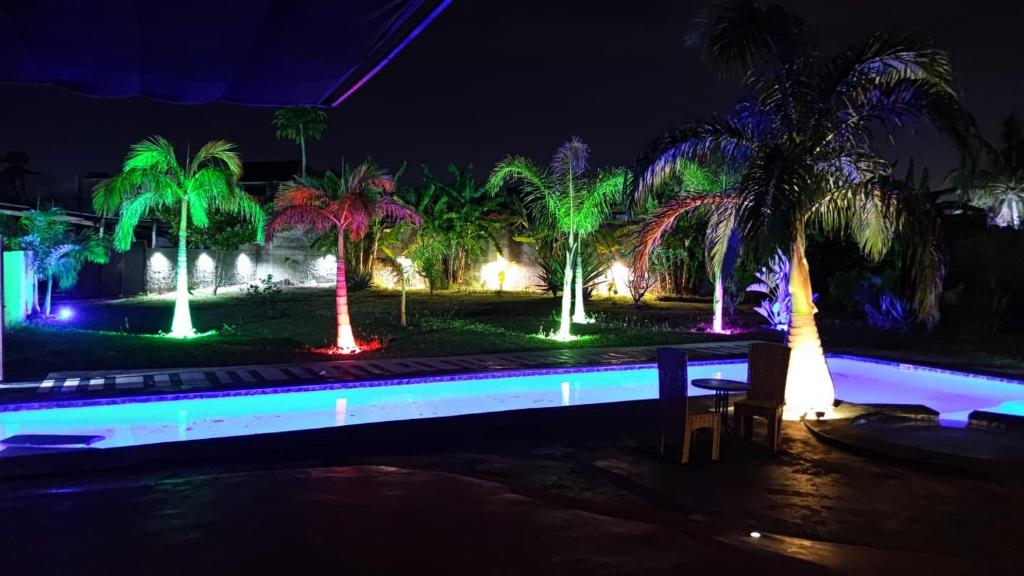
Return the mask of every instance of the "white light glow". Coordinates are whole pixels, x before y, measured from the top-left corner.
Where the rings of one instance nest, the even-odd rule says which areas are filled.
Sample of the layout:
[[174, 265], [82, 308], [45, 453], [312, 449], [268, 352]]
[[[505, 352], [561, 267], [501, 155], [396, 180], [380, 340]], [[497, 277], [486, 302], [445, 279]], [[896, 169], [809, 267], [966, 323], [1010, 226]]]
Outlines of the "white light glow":
[[526, 290], [526, 276], [519, 265], [506, 259], [499, 255], [496, 260], [482, 265], [480, 273], [480, 281], [484, 288], [490, 290]]
[[312, 267], [312, 272], [314, 277], [314, 281], [321, 282], [336, 281], [337, 259], [335, 255], [325, 255], [314, 260]]
[[150, 258], [150, 269], [152, 274], [165, 274], [170, 272], [172, 268], [170, 260], [160, 252], [154, 252]]
[[235, 273], [237, 281], [242, 282], [247, 282], [255, 278], [255, 267], [252, 261], [246, 253], [240, 253], [236, 259], [235, 266]]
[[604, 280], [606, 292], [610, 295], [629, 296], [630, 294], [629, 283], [631, 272], [629, 268], [621, 262], [615, 261], [609, 268]]

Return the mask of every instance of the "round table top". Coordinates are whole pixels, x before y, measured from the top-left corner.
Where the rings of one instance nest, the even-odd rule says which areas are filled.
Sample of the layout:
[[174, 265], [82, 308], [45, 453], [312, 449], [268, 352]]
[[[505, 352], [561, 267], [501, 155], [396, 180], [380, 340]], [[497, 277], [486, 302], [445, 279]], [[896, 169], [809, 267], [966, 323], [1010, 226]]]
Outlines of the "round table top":
[[734, 380], [718, 378], [701, 378], [691, 380], [691, 384], [696, 387], [702, 389], [728, 393], [731, 392], [746, 392], [750, 390], [750, 385], [745, 382]]

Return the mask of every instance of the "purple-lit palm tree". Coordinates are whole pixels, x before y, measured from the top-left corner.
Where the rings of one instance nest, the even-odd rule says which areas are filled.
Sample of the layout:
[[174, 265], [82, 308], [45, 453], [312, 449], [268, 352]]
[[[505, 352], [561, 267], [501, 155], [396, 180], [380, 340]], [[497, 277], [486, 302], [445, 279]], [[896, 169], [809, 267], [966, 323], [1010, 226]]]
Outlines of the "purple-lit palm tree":
[[348, 354], [360, 351], [352, 330], [348, 306], [345, 261], [345, 239], [358, 240], [366, 234], [374, 220], [382, 218], [397, 222], [402, 221], [420, 222], [420, 218], [414, 210], [394, 197], [395, 181], [389, 174], [367, 161], [351, 169], [344, 169], [340, 175], [329, 171], [322, 177], [300, 177], [282, 186], [274, 200], [274, 208], [267, 224], [268, 240], [283, 229], [294, 228], [310, 230], [320, 234], [336, 231], [337, 235], [336, 289], [335, 294], [336, 330], [335, 347], [337, 352]]
[[878, 35], [831, 58], [819, 57], [799, 18], [779, 6], [764, 8], [750, 0], [719, 4], [698, 20], [692, 39], [716, 71], [742, 79], [747, 95], [727, 117], [687, 124], [657, 141], [639, 183], [635, 200], [640, 201], [684, 162], [722, 161], [737, 174], [737, 180], [728, 193], [682, 197], [662, 207], [660, 218], [641, 233], [640, 250], [654, 250], [662, 225], [691, 210], [711, 204], [734, 212], [735, 224], [749, 249], [774, 250], [776, 246], [788, 246], [791, 256], [790, 292], [793, 300], [788, 343], [792, 351], [787, 390], [787, 412], [791, 415], [830, 410], [835, 394], [815, 325], [810, 275], [805, 254], [806, 234], [812, 230], [853, 237], [868, 258], [879, 260], [894, 241], [915, 285], [914, 305], [919, 319], [932, 324], [937, 318], [943, 268], [936, 242], [937, 223], [928, 203], [889, 185], [891, 165], [874, 150], [878, 136], [892, 137], [909, 122], [925, 121], [953, 136], [963, 146], [973, 123], [959, 105], [959, 94], [948, 56], [918, 37]]

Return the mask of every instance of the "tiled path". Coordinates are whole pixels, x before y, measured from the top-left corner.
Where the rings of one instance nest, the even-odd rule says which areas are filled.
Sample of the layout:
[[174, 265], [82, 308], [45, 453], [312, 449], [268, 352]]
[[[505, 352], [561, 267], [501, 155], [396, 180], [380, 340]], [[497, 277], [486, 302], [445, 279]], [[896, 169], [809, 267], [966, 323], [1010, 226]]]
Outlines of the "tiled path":
[[[52, 373], [42, 382], [0, 384], [0, 404], [147, 394], [188, 393], [218, 389], [230, 389], [341, 382], [354, 382], [467, 373], [559, 368], [582, 366], [640, 364], [654, 362], [655, 346], [606, 349], [581, 349], [432, 358], [364, 360], [343, 360], [307, 363], [154, 370], [115, 373], [101, 372]], [[677, 346], [695, 358], [745, 357], [750, 341], [733, 341], [681, 345]]]

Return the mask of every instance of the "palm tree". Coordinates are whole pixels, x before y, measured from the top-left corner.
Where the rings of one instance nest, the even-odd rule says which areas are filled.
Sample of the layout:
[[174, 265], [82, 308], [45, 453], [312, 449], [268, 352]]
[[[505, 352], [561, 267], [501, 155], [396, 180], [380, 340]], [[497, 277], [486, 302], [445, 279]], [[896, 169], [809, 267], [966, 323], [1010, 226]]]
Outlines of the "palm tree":
[[176, 278], [176, 294], [174, 316], [169, 336], [185, 338], [195, 336], [189, 308], [187, 245], [188, 222], [200, 228], [207, 227], [212, 212], [234, 213], [253, 224], [257, 242], [262, 240], [263, 211], [257, 202], [237, 184], [242, 172], [241, 160], [231, 143], [221, 140], [209, 141], [183, 166], [179, 163], [172, 145], [162, 137], [156, 136], [133, 145], [125, 160], [121, 173], [99, 186], [94, 192], [93, 204], [103, 206], [115, 201], [120, 203], [120, 218], [114, 234], [114, 247], [119, 251], [128, 251], [134, 240], [134, 232], [139, 221], [151, 213], [179, 210]]
[[969, 191], [971, 204], [988, 209], [991, 222], [1000, 227], [1021, 228], [1024, 209], [1024, 127], [1016, 115], [1011, 113], [1003, 121], [1000, 136], [1001, 146], [997, 148], [986, 144], [983, 149], [987, 152], [989, 163], [988, 169], [979, 170], [973, 176], [974, 189]]
[[30, 210], [23, 214], [19, 221], [19, 225], [26, 233], [20, 238], [21, 247], [28, 252], [27, 264], [33, 278], [31, 307], [34, 312], [40, 312], [38, 281], [50, 277], [46, 265], [46, 257], [68, 235], [68, 224], [63, 211], [58, 208], [51, 208], [47, 210]]
[[344, 169], [340, 175], [328, 171], [324, 176], [298, 178], [282, 186], [275, 198], [273, 210], [267, 224], [268, 240], [280, 231], [290, 228], [308, 229], [320, 234], [335, 232], [337, 236], [337, 257], [335, 302], [336, 314], [336, 330], [335, 351], [346, 354], [359, 352], [359, 348], [353, 334], [348, 307], [345, 267], [345, 239], [358, 240], [366, 234], [374, 220], [382, 218], [397, 222], [403, 221], [420, 222], [420, 218], [414, 210], [394, 197], [395, 183], [391, 176], [371, 163], [367, 162], [350, 169]]
[[916, 314], [929, 325], [936, 321], [943, 269], [936, 242], [937, 226], [929, 205], [917, 196], [887, 187], [891, 167], [872, 147], [879, 134], [891, 137], [909, 121], [924, 120], [956, 137], [961, 146], [972, 122], [962, 109], [948, 56], [919, 38], [878, 35], [827, 60], [816, 54], [799, 18], [776, 5], [766, 9], [749, 0], [717, 5], [698, 21], [693, 39], [716, 70], [743, 78], [747, 96], [728, 117], [690, 123], [669, 134], [655, 145], [653, 159], [639, 182], [636, 198], [641, 200], [685, 160], [701, 162], [720, 157], [738, 177], [727, 193], [678, 198], [664, 205], [658, 218], [642, 231], [638, 252], [655, 248], [663, 226], [670, 225], [677, 216], [706, 204], [735, 210], [734, 223], [752, 250], [764, 250], [787, 244], [791, 254], [790, 289], [793, 301], [788, 344], [792, 350], [787, 389], [787, 411], [790, 416], [832, 409], [834, 390], [815, 325], [810, 275], [805, 254], [806, 234], [810, 229], [852, 236], [870, 259], [882, 258], [898, 234], [904, 241], [896, 245], [914, 281]]
[[[735, 209], [732, 203], [718, 203], [715, 210], [704, 210], [707, 227], [705, 238], [705, 259], [708, 275], [714, 284], [712, 332], [724, 333], [724, 284], [736, 262], [739, 237], [735, 225]], [[728, 170], [703, 166], [694, 162], [681, 160], [675, 170], [676, 177], [660, 188], [675, 187], [675, 200], [684, 200], [690, 197], [711, 196], [728, 192], [736, 181], [736, 176]], [[644, 239], [647, 245], [634, 252], [633, 277], [646, 278], [650, 258], [654, 249], [650, 242], [660, 243], [662, 236], [675, 226], [677, 218], [685, 213], [671, 209], [677, 204], [666, 204], [667, 210], [657, 209], [646, 219], [642, 229], [648, 232]]]
[[67, 234], [42, 257], [42, 269], [47, 279], [44, 314], [51, 317], [52, 290], [55, 277], [61, 290], [66, 290], [75, 286], [78, 281], [78, 275], [85, 263], [106, 264], [109, 260], [109, 247], [106, 241], [90, 231], [85, 231], [77, 235]]
[[276, 110], [273, 122], [277, 130], [276, 135], [277, 139], [287, 139], [299, 144], [301, 152], [301, 161], [302, 177], [306, 176], [306, 139], [320, 140], [326, 128], [326, 113], [322, 108], [306, 106], [302, 107], [292, 107]]
[[378, 260], [385, 268], [387, 273], [400, 288], [400, 326], [404, 328], [408, 326], [406, 310], [406, 294], [408, 284], [412, 281], [414, 272], [414, 264], [410, 258], [403, 256], [395, 256], [394, 252], [388, 247], [383, 248], [384, 255], [379, 257]]
[[[547, 169], [539, 168], [523, 157], [509, 157], [499, 163], [492, 172], [487, 186], [492, 190], [497, 190], [510, 181], [520, 181], [528, 197], [529, 204], [544, 226], [550, 226], [566, 238], [566, 262], [563, 283], [560, 323], [557, 339], [571, 339], [571, 322], [582, 323], [590, 322], [584, 313], [582, 263], [580, 246], [589, 234], [599, 227], [630, 181], [630, 173], [621, 169], [600, 171], [592, 177], [587, 176], [589, 147], [575, 136], [558, 148]], [[574, 276], [575, 280], [575, 309], [570, 317]]]

